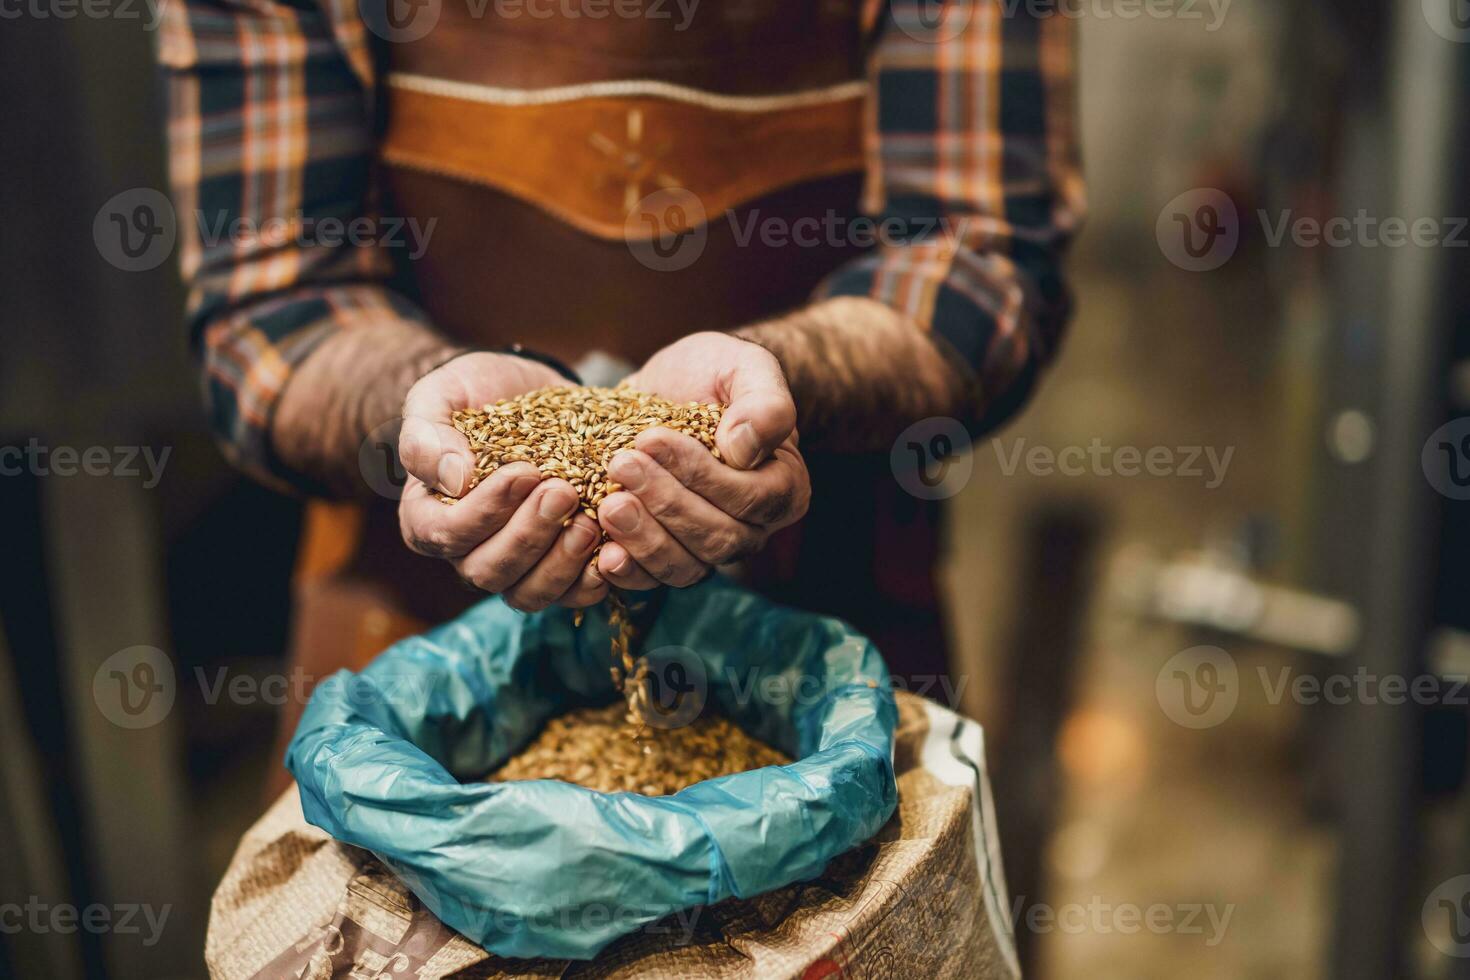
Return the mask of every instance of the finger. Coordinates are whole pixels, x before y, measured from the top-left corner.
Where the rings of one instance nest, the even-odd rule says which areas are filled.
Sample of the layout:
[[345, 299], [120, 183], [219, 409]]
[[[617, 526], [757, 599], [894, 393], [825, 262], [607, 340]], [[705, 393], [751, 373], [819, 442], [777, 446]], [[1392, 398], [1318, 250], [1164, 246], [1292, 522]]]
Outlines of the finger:
[[556, 604], [570, 608], [585, 608], [596, 604], [606, 599], [609, 589], [609, 583], [598, 573], [596, 562], [589, 562], [582, 571], [576, 583], [557, 600]]
[[541, 482], [541, 474], [530, 463], [513, 463], [500, 468], [451, 506], [433, 496], [419, 479], [411, 476], [399, 505], [400, 530], [408, 547], [417, 553], [435, 557], [450, 558], [463, 556], [505, 526], [516, 510]]
[[597, 568], [600, 575], [613, 587], [629, 591], [645, 591], [657, 588], [660, 583], [637, 563], [621, 544], [613, 541], [605, 543], [599, 557]]
[[593, 549], [601, 537], [601, 529], [594, 520], [579, 513], [562, 531], [544, 556], [522, 577], [503, 591], [504, 600], [513, 608], [527, 612], [540, 611], [555, 603], [575, 585], [584, 573]]
[[729, 376], [727, 404], [716, 432], [716, 444], [725, 460], [736, 469], [751, 469], [758, 465], [793, 434], [796, 422], [796, 408], [779, 363], [770, 352], [750, 342], [741, 359]]
[[648, 511], [685, 549], [702, 562], [713, 565], [723, 565], [753, 553], [763, 544], [764, 536], [760, 528], [735, 519], [684, 485], [646, 454], [636, 450], [618, 452], [610, 461], [608, 472], [610, 477], [636, 496]]
[[517, 508], [505, 527], [453, 564], [461, 577], [476, 587], [488, 592], [501, 593], [525, 576], [555, 543], [561, 532], [563, 524], [575, 510], [579, 502], [575, 490], [564, 480], [548, 479]]
[[677, 587], [685, 587], [699, 581], [708, 570], [706, 565], [694, 557], [649, 514], [635, 495], [624, 491], [612, 494], [604, 500], [598, 510], [599, 521], [610, 536], [649, 574], [660, 583]]
[[680, 588], [693, 584], [704, 577], [709, 568], [674, 539], [632, 494], [618, 492], [605, 500], [597, 510], [598, 520], [611, 538], [623, 547], [639, 565], [658, 582]]
[[407, 472], [432, 488], [454, 497], [462, 497], [471, 482], [476, 463], [467, 438], [451, 425], [422, 417], [405, 415], [399, 437], [399, 457]]
[[472, 483], [475, 459], [467, 438], [449, 423], [454, 411], [472, 403], [474, 394], [461, 367], [477, 355], [471, 354], [450, 361], [414, 384], [405, 397], [400, 442], [400, 459], [408, 471], [428, 485], [454, 497], [462, 496]]
[[664, 428], [654, 428], [641, 433], [635, 441], [636, 447], [649, 456], [680, 483], [738, 521], [771, 530], [786, 526], [803, 516], [810, 501], [809, 477], [800, 456], [788, 443], [779, 447], [771, 458], [754, 470], [742, 471], [723, 464], [701, 444], [690, 436]]

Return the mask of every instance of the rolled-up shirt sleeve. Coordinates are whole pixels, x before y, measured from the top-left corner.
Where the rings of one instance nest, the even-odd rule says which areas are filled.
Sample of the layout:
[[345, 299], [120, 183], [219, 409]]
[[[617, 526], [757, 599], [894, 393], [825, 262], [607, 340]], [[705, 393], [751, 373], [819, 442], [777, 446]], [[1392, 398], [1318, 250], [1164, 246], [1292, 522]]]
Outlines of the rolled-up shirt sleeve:
[[966, 375], [976, 393], [973, 418], [967, 420], [977, 432], [994, 428], [1024, 404], [1040, 371], [1056, 352], [1070, 313], [1069, 293], [1061, 270], [1062, 255], [1084, 213], [1085, 203], [1075, 140], [1073, 18], [998, 0], [895, 0], [870, 7], [874, 39], [869, 65], [871, 91], [866, 138], [867, 172], [863, 211], [879, 221], [880, 246], [836, 271], [819, 287], [818, 298], [858, 294], [890, 305], [929, 332]]
[[293, 480], [270, 452], [270, 423], [275, 406], [295, 367], [331, 333], [397, 319], [429, 329], [420, 309], [388, 286], [393, 264], [388, 249], [408, 245], [402, 226], [378, 221], [373, 182], [372, 71], [365, 30], [352, 2], [338, 16], [332, 3], [288, 3], [275, 0], [176, 0], [165, 5], [157, 49], [167, 95], [170, 180], [178, 232], [179, 265], [188, 293], [187, 324], [201, 364], [205, 402], [213, 430], [233, 463], [277, 486]]

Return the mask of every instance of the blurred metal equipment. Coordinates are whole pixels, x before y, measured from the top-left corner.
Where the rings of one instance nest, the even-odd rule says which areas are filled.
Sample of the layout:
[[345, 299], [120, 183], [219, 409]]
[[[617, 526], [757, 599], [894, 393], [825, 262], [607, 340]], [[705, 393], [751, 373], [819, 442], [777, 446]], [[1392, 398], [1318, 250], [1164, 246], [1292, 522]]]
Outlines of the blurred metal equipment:
[[[37, 757], [25, 727], [23, 709], [17, 698], [20, 689], [12, 665], [10, 648], [0, 623], [0, 747], [0, 836], [7, 844], [0, 848], [0, 902], [23, 904], [32, 896], [47, 896], [51, 902], [69, 901], [61, 846], [47, 810]], [[21, 929], [9, 933], [0, 952], [0, 971], [7, 961], [17, 976], [72, 980], [82, 975], [82, 961], [72, 937], [58, 932]]]
[[[1361, 608], [1365, 622], [1362, 644], [1349, 658], [1373, 675], [1414, 677], [1425, 670], [1439, 502], [1421, 471], [1420, 455], [1425, 439], [1442, 421], [1441, 381], [1450, 362], [1451, 313], [1448, 302], [1450, 250], [1442, 248], [1358, 249], [1340, 250], [1333, 276], [1339, 339], [1328, 417], [1346, 408], [1365, 408], [1375, 434], [1371, 461], [1358, 467], [1339, 460], [1328, 467], [1332, 505], [1324, 515], [1324, 572], [1330, 586]], [[1351, 980], [1412, 975], [1406, 942], [1415, 931], [1423, 896], [1417, 896], [1419, 770], [1422, 719], [1418, 712], [1356, 702], [1343, 713], [1333, 739], [1347, 770], [1338, 776], [1341, 836], [1330, 975]], [[1470, 46], [1450, 42], [1428, 27], [1424, 3], [1393, 5], [1392, 47], [1382, 68], [1370, 57], [1357, 80], [1340, 198], [1345, 206], [1410, 218], [1457, 214], [1457, 156], [1464, 153], [1460, 92]], [[1353, 529], [1355, 542], [1342, 540], [1342, 529]]]
[[[1007, 693], [1005, 716], [998, 728], [991, 758], [1016, 762], [996, 767], [994, 783], [1012, 905], [1018, 909], [1041, 901], [1043, 894], [1043, 853], [1055, 827], [1062, 788], [1059, 770], [1053, 763], [1061, 724], [1073, 705], [1086, 614], [1093, 594], [1094, 564], [1101, 522], [1092, 508], [1051, 504], [1034, 512], [1027, 522], [1020, 554], [1025, 556], [1015, 595], [1016, 620], [1009, 626], [1008, 655], [999, 684]], [[1024, 974], [1036, 968], [1037, 936], [1031, 929], [1016, 929], [1017, 950]]]
[[[14, 328], [7, 331], [0, 402], [7, 428], [54, 447], [139, 446], [179, 414], [179, 390], [188, 390], [177, 323], [177, 293], [167, 268], [132, 273], [107, 262], [90, 231], [104, 201], [128, 189], [161, 186], [163, 164], [151, 35], [134, 20], [78, 16], [9, 19], [0, 41], [0, 78], [11, 83], [0, 149], [0, 203], [9, 223], [0, 252], [10, 276], [4, 317]], [[117, 924], [50, 931], [73, 944], [96, 944], [101, 963], [86, 962], [89, 975], [166, 979], [198, 976], [207, 893], [193, 873], [199, 844], [185, 787], [179, 711], [148, 726], [128, 729], [108, 718], [95, 692], [100, 667], [115, 653], [140, 644], [167, 648], [159, 500], [135, 480], [37, 475], [49, 608], [26, 609], [23, 614], [55, 622], [59, 695], [67, 726], [65, 771], [43, 773], [66, 782], [80, 833], [71, 858], [82, 871], [63, 901], [118, 916]], [[149, 943], [135, 920], [144, 907], [166, 917]], [[64, 960], [56, 969], [24, 976], [66, 976]], [[55, 855], [42, 855], [59, 875]]]
[[1137, 554], [1124, 554], [1115, 565], [1114, 576], [1119, 597], [1141, 614], [1216, 633], [1232, 634], [1297, 650], [1341, 657], [1356, 645], [1360, 632], [1360, 618], [1354, 606], [1340, 600], [1255, 580], [1244, 568], [1215, 555], [1208, 553], [1161, 562]]
[[[166, 716], [131, 729], [121, 727], [98, 700], [98, 684], [107, 690], [106, 660], [145, 639], [166, 636], [156, 542], [161, 538], [145, 492], [137, 483], [59, 480], [47, 484], [48, 537], [53, 567], [69, 570], [56, 578], [59, 632], [64, 663], [63, 689], [73, 710], [73, 742], [84, 787], [95, 887], [101, 904], [111, 907], [147, 905], [168, 914], [168, 927], [192, 938], [199, 926], [198, 894], [189, 872], [194, 837], [189, 832], [189, 809], [180, 765], [183, 748], [177, 716]], [[183, 942], [161, 942], [151, 947], [120, 931], [110, 931], [102, 937], [109, 976], [185, 977], [197, 972], [197, 952]], [[177, 686], [174, 676], [157, 676], [156, 685], [172, 701]]]

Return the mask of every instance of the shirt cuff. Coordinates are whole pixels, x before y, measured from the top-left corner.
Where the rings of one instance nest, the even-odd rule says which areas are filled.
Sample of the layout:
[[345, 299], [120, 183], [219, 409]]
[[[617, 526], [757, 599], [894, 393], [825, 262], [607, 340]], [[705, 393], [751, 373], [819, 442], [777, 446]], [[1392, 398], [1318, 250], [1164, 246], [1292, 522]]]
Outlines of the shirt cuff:
[[408, 300], [375, 284], [344, 286], [279, 297], [216, 316], [199, 330], [205, 402], [211, 428], [223, 452], [230, 462], [264, 484], [289, 493], [309, 489], [274, 453], [271, 443], [271, 426], [281, 395], [296, 369], [316, 348], [338, 332], [365, 324], [397, 320], [429, 329], [424, 314]]

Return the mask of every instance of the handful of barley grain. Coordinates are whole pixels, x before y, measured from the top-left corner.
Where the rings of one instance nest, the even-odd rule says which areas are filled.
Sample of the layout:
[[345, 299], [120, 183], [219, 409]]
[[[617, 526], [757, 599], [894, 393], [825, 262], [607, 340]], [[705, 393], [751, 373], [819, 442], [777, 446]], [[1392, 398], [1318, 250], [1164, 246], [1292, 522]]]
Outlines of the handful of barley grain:
[[547, 387], [479, 409], [461, 410], [452, 416], [453, 425], [468, 438], [476, 458], [475, 483], [509, 462], [525, 461], [537, 466], [543, 477], [559, 477], [571, 483], [580, 496], [583, 511], [595, 519], [597, 507], [606, 496], [622, 488], [607, 478], [606, 466], [616, 452], [631, 448], [637, 434], [651, 427], [664, 427], [693, 436], [719, 458], [714, 439], [722, 411], [721, 406], [698, 403], [676, 403], [628, 388], [572, 387]]
[[[476, 459], [472, 486], [509, 462], [529, 462], [538, 468], [543, 478], [558, 477], [567, 480], [577, 490], [583, 512], [595, 520], [599, 503], [622, 488], [607, 477], [607, 464], [618, 451], [632, 448], [636, 436], [647, 428], [664, 427], [690, 435], [719, 457], [714, 438], [722, 413], [721, 406], [694, 402], [676, 403], [625, 387], [612, 388], [559, 386], [540, 389], [478, 409], [461, 410], [452, 414], [453, 425], [468, 438]], [[610, 623], [613, 628], [613, 681], [626, 697], [628, 721], [643, 729], [648, 704], [647, 664], [632, 654], [633, 625], [623, 597], [615, 590], [609, 593]], [[595, 563], [600, 544], [591, 558]]]

